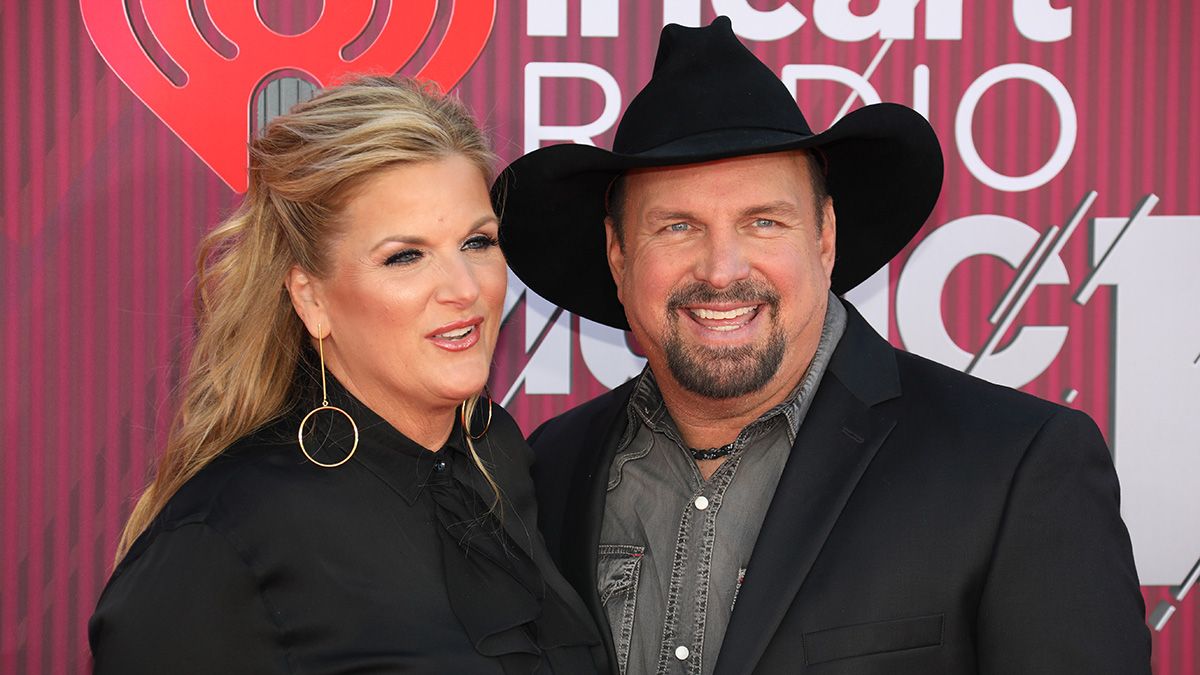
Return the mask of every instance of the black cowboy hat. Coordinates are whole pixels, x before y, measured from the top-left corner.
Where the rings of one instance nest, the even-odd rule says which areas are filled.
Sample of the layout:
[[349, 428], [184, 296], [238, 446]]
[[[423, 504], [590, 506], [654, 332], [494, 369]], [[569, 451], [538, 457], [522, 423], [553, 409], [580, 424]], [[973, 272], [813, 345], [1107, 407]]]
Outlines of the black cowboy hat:
[[930, 213], [942, 186], [943, 162], [939, 141], [927, 121], [913, 110], [890, 102], [870, 105], [851, 112], [826, 131], [815, 135], [783, 83], [734, 36], [729, 18], [719, 17], [708, 27], [695, 29], [672, 24], [663, 29], [651, 80], [630, 103], [618, 127], [611, 152], [588, 145], [564, 144], [540, 148], [514, 161], [500, 174], [491, 193], [502, 222], [500, 241], [510, 267], [529, 288], [559, 306], [594, 321], [627, 330], [628, 326], [607, 262], [603, 222], [606, 215], [605, 195], [614, 178], [629, 169], [699, 163], [723, 158], [818, 147], [826, 165], [826, 180], [837, 218], [837, 258], [832, 275], [832, 290], [841, 295], [881, 268], [912, 239]]

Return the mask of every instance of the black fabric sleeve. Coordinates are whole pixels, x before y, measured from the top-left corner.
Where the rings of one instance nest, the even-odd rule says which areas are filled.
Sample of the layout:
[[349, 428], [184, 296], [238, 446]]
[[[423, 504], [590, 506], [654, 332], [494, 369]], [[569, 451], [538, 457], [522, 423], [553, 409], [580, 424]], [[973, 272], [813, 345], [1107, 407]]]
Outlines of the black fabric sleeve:
[[978, 658], [980, 675], [1023, 675], [1075, 673], [1129, 675], [1150, 674], [1150, 640], [1128, 533], [1119, 514], [1119, 488], [1111, 456], [1096, 425], [1083, 413], [1064, 411], [1049, 419], [1031, 443], [1014, 475], [1003, 521], [983, 593], [978, 620]]
[[289, 672], [277, 631], [252, 572], [223, 534], [202, 523], [192, 523], [162, 533], [134, 560], [129, 561], [105, 591], [89, 626], [89, 639], [93, 654], [94, 672], [98, 675], [180, 674], [213, 675], [266, 675]]

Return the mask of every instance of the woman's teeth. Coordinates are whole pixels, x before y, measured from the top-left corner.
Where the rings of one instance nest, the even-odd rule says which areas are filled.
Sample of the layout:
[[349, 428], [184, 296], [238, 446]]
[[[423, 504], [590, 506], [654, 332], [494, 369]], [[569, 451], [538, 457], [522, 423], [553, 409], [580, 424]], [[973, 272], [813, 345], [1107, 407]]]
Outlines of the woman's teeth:
[[452, 340], [462, 339], [474, 331], [475, 326], [469, 326], [456, 330], [449, 331], [437, 335], [434, 337]]

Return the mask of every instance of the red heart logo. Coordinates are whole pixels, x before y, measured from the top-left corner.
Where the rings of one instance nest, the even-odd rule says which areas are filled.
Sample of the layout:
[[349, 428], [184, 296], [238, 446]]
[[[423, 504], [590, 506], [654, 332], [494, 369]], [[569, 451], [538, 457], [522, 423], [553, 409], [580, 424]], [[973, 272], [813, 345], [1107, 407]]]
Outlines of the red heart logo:
[[[161, 47], [187, 77], [183, 85], [172, 82], [152, 59], [135, 32], [125, 0], [79, 0], [85, 25], [99, 53], [124, 84], [234, 191], [246, 190], [252, 96], [269, 76], [282, 70], [299, 70], [323, 86], [353, 72], [398, 72], [413, 56], [431, 31], [437, 11], [438, 0], [392, 0], [377, 39], [354, 59], [343, 59], [342, 50], [364, 32], [376, 8], [376, 0], [341, 0], [325, 2], [317, 22], [298, 35], [282, 35], [266, 26], [256, 11], [255, 0], [225, 0], [205, 3], [213, 26], [237, 48], [234, 57], [223, 56], [202, 36], [187, 0], [158, 0], [140, 3], [147, 25]], [[475, 62], [490, 36], [495, 14], [495, 0], [455, 0], [443, 38], [416, 77], [438, 83], [445, 92], [452, 88]]]

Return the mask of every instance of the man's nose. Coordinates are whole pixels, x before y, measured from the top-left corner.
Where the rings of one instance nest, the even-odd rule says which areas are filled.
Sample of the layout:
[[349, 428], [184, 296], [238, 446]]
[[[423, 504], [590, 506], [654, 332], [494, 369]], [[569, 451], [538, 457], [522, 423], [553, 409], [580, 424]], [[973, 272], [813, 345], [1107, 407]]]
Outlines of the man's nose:
[[706, 282], [716, 289], [724, 288], [737, 281], [749, 277], [751, 267], [746, 248], [737, 232], [717, 229], [713, 228], [706, 234], [703, 253], [697, 262], [695, 274], [698, 279]]

